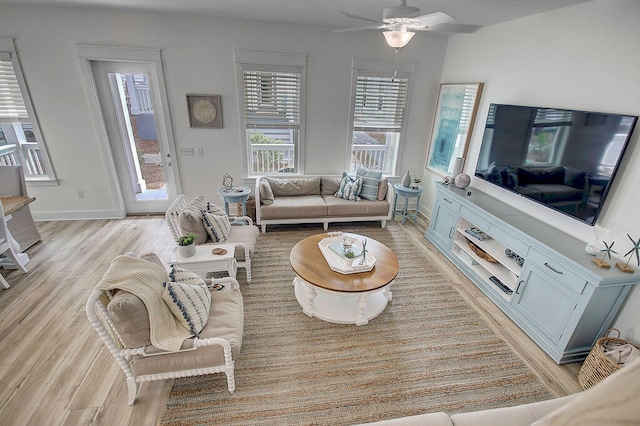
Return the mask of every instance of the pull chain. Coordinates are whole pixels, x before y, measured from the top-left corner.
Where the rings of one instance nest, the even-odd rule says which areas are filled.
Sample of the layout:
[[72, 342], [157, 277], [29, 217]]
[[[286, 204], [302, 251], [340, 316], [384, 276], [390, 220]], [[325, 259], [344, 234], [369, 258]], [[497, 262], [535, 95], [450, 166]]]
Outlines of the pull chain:
[[394, 70], [393, 75], [391, 80], [393, 83], [397, 75], [397, 69], [399, 57], [399, 50], [396, 48], [394, 48]]

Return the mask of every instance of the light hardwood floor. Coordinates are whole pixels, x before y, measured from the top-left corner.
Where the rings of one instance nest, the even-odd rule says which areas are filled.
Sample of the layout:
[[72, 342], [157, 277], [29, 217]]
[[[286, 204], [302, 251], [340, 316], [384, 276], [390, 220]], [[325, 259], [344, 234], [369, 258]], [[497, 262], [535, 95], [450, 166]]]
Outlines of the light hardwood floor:
[[[15, 271], [1, 271], [12, 287], [0, 293], [0, 425], [155, 425], [160, 418], [171, 386], [171, 380], [143, 383], [135, 406], [127, 406], [127, 390], [123, 374], [88, 322], [85, 313], [85, 301], [113, 257], [130, 251], [139, 254], [153, 250], [163, 261], [167, 261], [174, 244], [162, 216], [140, 216], [117, 220], [43, 222], [37, 224], [43, 241], [28, 250], [31, 260], [27, 276]], [[491, 326], [522, 358], [555, 395], [563, 395], [579, 391], [577, 380], [578, 363], [559, 367], [489, 301], [423, 237], [428, 223], [421, 218], [416, 225], [409, 221], [403, 226], [418, 246], [433, 258], [467, 301], [478, 310]], [[244, 270], [240, 270], [238, 276], [241, 285], [246, 285]]]

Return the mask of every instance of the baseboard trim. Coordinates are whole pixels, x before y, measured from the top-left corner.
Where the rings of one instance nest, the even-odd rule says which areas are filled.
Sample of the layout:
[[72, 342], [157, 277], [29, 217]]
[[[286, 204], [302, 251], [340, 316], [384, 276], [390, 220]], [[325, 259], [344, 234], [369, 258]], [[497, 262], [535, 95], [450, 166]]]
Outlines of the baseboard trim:
[[53, 212], [32, 212], [33, 221], [53, 221], [76, 220], [86, 220], [109, 219], [123, 219], [125, 216], [120, 212], [111, 210], [103, 211], [75, 211]]

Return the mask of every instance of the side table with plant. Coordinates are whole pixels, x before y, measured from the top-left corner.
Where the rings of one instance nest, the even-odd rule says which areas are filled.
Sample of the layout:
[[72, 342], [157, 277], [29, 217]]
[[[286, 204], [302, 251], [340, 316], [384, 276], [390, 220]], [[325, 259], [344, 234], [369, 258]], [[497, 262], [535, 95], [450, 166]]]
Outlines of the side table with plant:
[[192, 257], [195, 253], [195, 247], [196, 233], [191, 233], [182, 236], [177, 239], [177, 243], [179, 247], [179, 252], [182, 257]]

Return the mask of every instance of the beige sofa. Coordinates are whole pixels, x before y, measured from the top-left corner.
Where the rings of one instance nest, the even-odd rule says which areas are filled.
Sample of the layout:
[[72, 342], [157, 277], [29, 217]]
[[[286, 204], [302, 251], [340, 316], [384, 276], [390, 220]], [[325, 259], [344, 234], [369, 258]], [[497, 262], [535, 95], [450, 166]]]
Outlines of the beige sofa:
[[607, 425], [640, 425], [640, 359], [637, 359], [601, 382], [586, 391], [560, 398], [517, 406], [449, 415], [442, 412], [432, 413], [388, 420], [367, 424], [379, 426], [407, 426], [411, 425], [432, 426], [540, 426], [560, 425], [564, 426]]
[[380, 221], [383, 229], [392, 216], [392, 203], [393, 189], [386, 178], [381, 179], [378, 185], [377, 200], [370, 200], [352, 201], [334, 196], [340, 187], [341, 177], [333, 176], [314, 176], [310, 177], [275, 178], [271, 177], [260, 177], [256, 179], [255, 187], [256, 209], [256, 222], [265, 233], [268, 224], [322, 223], [326, 231], [330, 222]]

